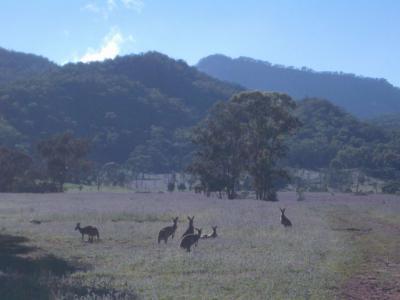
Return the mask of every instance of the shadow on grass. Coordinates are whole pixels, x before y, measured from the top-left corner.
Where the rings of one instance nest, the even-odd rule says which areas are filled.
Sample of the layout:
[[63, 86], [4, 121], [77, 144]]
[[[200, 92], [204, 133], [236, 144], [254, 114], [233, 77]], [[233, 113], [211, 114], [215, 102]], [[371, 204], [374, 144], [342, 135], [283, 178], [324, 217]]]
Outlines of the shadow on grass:
[[[107, 289], [102, 289], [85, 286], [79, 282], [68, 280], [68, 275], [74, 272], [86, 270], [89, 266], [79, 268], [64, 260], [53, 255], [48, 255], [37, 257], [31, 257], [38, 248], [26, 245], [29, 239], [20, 236], [4, 235], [0, 235], [0, 299], [15, 300], [24, 299], [80, 299], [76, 297], [85, 297], [85, 299], [104, 299], [135, 299], [134, 294], [119, 293], [123, 297], [115, 297], [118, 293], [111, 288]], [[108, 298], [109, 294], [113, 298]]]
[[35, 252], [36, 248], [24, 244], [29, 241], [26, 237], [7, 235], [0, 235], [0, 294], [2, 299], [50, 299], [53, 292], [49, 285], [50, 279], [60, 278], [77, 270], [78, 269], [66, 261], [52, 255], [48, 255], [32, 259], [29, 255]]

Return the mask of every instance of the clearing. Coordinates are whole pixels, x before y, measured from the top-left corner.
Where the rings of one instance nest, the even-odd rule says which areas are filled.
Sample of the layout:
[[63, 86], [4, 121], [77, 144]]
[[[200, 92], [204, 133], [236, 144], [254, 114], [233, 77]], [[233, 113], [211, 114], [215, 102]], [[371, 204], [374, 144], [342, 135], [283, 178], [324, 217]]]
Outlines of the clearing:
[[[73, 192], [62, 194], [0, 194], [0, 294], [7, 299], [55, 299], [77, 295], [84, 299], [160, 299], [394, 299], [400, 299], [400, 200], [398, 196], [379, 195], [357, 196], [347, 194], [305, 193], [306, 201], [298, 202], [294, 193], [287, 192], [278, 194], [280, 201], [275, 203], [252, 200], [221, 200], [187, 192], [161, 193], [118, 193]], [[186, 229], [188, 215], [195, 216], [194, 225], [206, 232], [211, 231], [211, 226], [218, 225], [218, 239], [201, 240], [190, 254], [179, 248], [179, 238]], [[171, 224], [174, 216], [179, 216], [178, 229], [175, 238], [166, 244], [157, 245], [157, 236], [160, 229]], [[80, 234], [73, 229], [78, 221], [82, 226], [93, 225], [100, 230], [100, 242], [82, 242]], [[287, 216], [293, 223], [293, 228], [284, 228], [280, 223], [280, 207], [285, 207]]]

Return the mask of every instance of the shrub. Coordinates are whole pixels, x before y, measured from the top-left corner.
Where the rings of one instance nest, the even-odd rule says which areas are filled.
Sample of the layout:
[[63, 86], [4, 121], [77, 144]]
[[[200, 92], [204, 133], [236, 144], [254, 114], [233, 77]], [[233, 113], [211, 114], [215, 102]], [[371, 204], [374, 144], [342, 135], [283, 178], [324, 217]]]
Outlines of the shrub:
[[400, 193], [400, 181], [393, 181], [389, 182], [382, 187], [382, 191], [383, 193], [392, 194]]
[[185, 183], [180, 183], [177, 187], [178, 190], [181, 191], [185, 191], [186, 190], [186, 186]]
[[167, 188], [169, 192], [173, 192], [175, 189], [175, 183], [173, 182], [169, 182], [167, 186]]

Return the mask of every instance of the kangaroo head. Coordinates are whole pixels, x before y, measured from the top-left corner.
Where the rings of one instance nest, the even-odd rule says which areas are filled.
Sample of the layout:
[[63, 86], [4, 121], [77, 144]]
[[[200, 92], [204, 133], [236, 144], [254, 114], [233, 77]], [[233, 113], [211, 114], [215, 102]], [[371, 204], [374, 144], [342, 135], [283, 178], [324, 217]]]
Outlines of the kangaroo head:
[[217, 226], [212, 226], [213, 232], [216, 232], [217, 228]]
[[285, 210], [285, 208], [282, 209], [281, 207], [280, 210], [283, 217], [285, 213], [286, 208]]
[[80, 228], [80, 224], [79, 221], [76, 225], [75, 230], [78, 230]]
[[178, 220], [178, 217], [174, 218], [173, 219], [173, 223], [176, 224], [177, 224]]
[[194, 216], [192, 218], [188, 216], [187, 219], [188, 217], [189, 222], [189, 226], [193, 226]]

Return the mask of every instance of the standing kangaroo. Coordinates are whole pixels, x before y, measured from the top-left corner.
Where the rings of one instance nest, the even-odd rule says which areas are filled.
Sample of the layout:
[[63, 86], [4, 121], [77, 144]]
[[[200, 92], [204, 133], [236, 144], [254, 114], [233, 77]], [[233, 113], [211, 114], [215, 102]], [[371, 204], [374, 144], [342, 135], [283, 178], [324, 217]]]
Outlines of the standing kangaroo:
[[285, 216], [285, 207], [284, 209], [280, 208], [281, 214], [281, 224], [286, 227], [291, 227], [292, 225], [291, 221]]
[[98, 241], [99, 239], [99, 232], [97, 228], [96, 227], [88, 226], [82, 228], [80, 227], [80, 223], [77, 223], [75, 229], [76, 230], [77, 230], [81, 233], [82, 237], [82, 240], [84, 240], [84, 235], [88, 235], [88, 240], [89, 242], [93, 242], [93, 237], [96, 236]]
[[217, 231], [216, 233], [217, 227], [218, 226], [212, 226], [212, 228], [213, 232], [208, 234], [203, 235], [201, 238], [201, 239], [216, 238], [217, 236]]
[[182, 236], [183, 239], [186, 235], [193, 234], [194, 234], [194, 225], [193, 227], [194, 215], [191, 219], [189, 216], [187, 217], [189, 221], [189, 226], [188, 228]]
[[164, 227], [164, 228], [160, 230], [158, 237], [158, 243], [160, 243], [163, 239], [166, 244], [168, 239], [171, 235], [172, 240], [173, 238], [177, 228], [178, 217], [177, 217], [173, 219], [173, 225], [171, 226]]
[[202, 229], [200, 229], [196, 228], [196, 230], [199, 232], [196, 234], [191, 234], [185, 235], [181, 242], [180, 247], [184, 249], [186, 249], [187, 252], [190, 252], [192, 246], [197, 243], [201, 236]]

